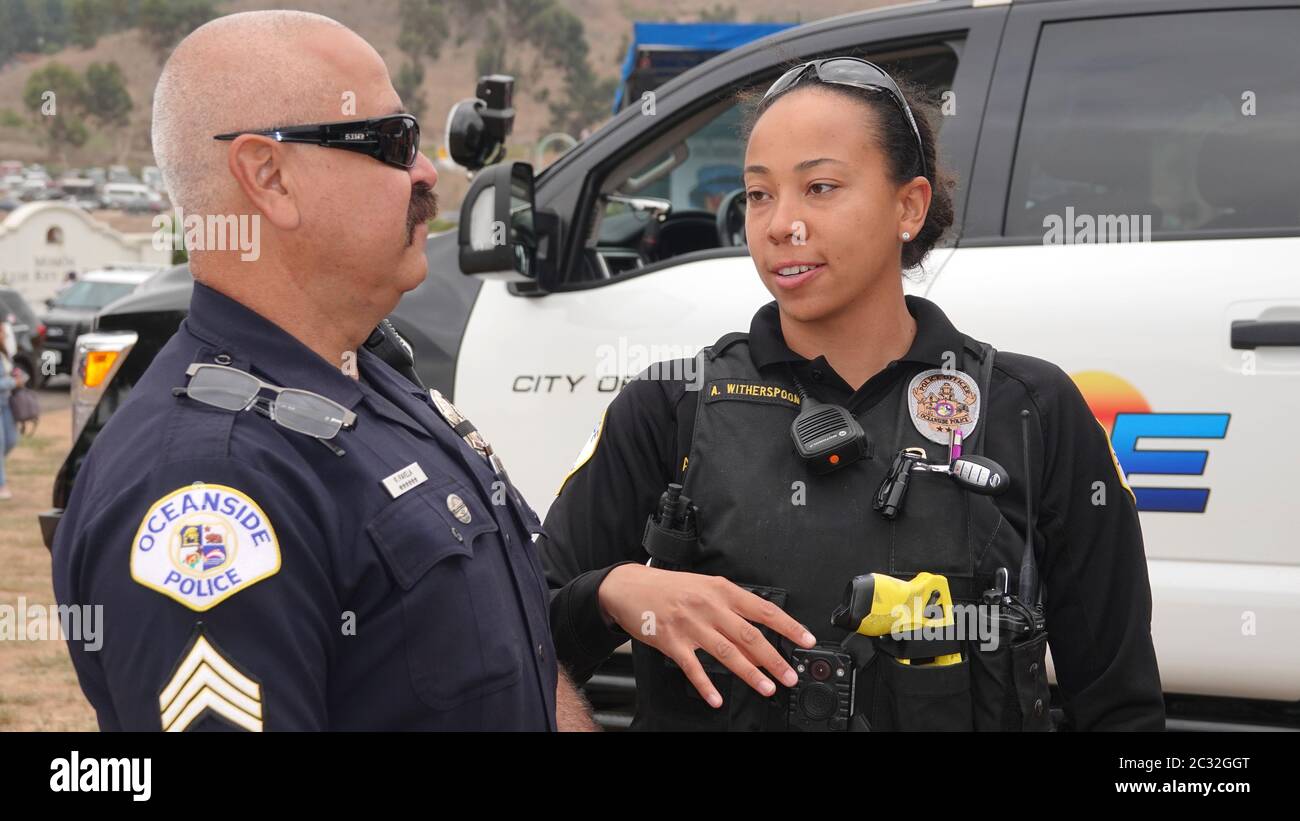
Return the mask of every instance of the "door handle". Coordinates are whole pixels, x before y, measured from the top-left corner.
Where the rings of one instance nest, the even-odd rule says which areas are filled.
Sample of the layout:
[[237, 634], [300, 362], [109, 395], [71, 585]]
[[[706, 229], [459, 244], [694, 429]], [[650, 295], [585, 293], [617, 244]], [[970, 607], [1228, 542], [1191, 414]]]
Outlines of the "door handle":
[[1231, 323], [1231, 346], [1235, 349], [1254, 349], [1258, 347], [1300, 346], [1300, 321], [1278, 321], [1236, 320]]

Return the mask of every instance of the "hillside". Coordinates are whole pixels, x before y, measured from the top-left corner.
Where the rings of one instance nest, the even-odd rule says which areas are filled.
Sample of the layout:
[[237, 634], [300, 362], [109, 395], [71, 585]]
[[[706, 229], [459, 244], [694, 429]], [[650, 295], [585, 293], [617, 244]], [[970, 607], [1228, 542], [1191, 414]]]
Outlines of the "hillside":
[[[55, 60], [82, 73], [91, 62], [115, 61], [121, 68], [134, 105], [131, 116], [129, 150], [125, 157], [117, 157], [109, 135], [93, 133], [86, 145], [69, 153], [68, 160], [71, 165], [105, 165], [121, 160], [133, 168], [152, 163], [148, 134], [152, 92], [161, 64], [137, 29], [102, 36], [92, 49], [70, 47], [51, 55], [27, 54], [0, 70], [0, 115], [7, 109], [24, 118], [28, 117], [21, 98], [29, 75]], [[665, 0], [656, 3], [633, 0], [561, 0], [563, 5], [583, 21], [590, 50], [589, 62], [598, 79], [617, 77], [631, 31], [631, 23], [636, 20], [691, 21], [721, 5], [715, 0]], [[221, 14], [270, 7], [305, 9], [328, 15], [353, 28], [376, 47], [395, 76], [404, 58], [397, 46], [399, 31], [398, 0], [373, 0], [363, 3], [344, 0], [268, 3], [253, 0], [227, 0], [215, 3]], [[472, 94], [476, 74], [474, 58], [478, 43], [473, 41], [457, 46], [451, 39], [437, 61], [427, 61], [422, 89], [425, 103], [426, 152], [433, 151], [432, 140], [439, 140], [447, 112], [455, 102]], [[563, 93], [557, 69], [537, 70], [534, 52], [525, 45], [510, 51], [510, 66], [520, 68], [515, 100], [517, 112], [514, 140], [523, 149], [545, 133], [550, 117], [546, 103], [533, 96], [543, 88], [553, 95]], [[890, 3], [886, 0], [810, 0], [793, 11], [785, 0], [749, 0], [735, 4], [737, 22], [760, 20], [793, 20], [798, 13], [804, 22]], [[36, 143], [30, 127], [0, 127], [0, 158], [30, 162], [50, 160], [46, 148]]]

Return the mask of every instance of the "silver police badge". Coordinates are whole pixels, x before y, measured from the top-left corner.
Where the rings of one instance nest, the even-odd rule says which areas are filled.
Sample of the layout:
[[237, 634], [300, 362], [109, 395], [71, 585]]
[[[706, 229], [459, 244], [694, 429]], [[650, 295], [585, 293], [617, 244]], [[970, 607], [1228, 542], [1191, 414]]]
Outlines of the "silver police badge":
[[454, 515], [456, 519], [465, 524], [471, 523], [472, 517], [468, 508], [460, 497], [454, 493], [447, 496], [446, 503], [449, 511]]
[[939, 369], [930, 369], [917, 374], [911, 381], [908, 388], [909, 411], [914, 425], [926, 439], [941, 445], [949, 445], [951, 430], [959, 428], [964, 439], [970, 436], [977, 424], [980, 410], [980, 398], [978, 385], [970, 375], [960, 371], [946, 371]]
[[[430, 394], [432, 401], [439, 412], [453, 428], [466, 421], [466, 417], [436, 389], [431, 389]], [[463, 436], [467, 443], [486, 458], [489, 458], [492, 451], [488, 443], [476, 429]]]
[[[470, 424], [470, 430], [461, 437], [478, 453], [487, 460], [494, 472], [508, 483], [510, 481], [502, 461], [484, 437]], [[453, 429], [467, 421], [466, 417], [436, 389], [430, 389], [430, 395], [431, 399], [438, 411]]]

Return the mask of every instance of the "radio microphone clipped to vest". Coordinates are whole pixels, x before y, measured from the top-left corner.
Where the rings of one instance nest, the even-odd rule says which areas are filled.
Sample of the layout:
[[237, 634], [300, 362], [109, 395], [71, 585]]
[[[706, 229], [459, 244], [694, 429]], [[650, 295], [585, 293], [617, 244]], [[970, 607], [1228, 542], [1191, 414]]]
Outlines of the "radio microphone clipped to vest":
[[870, 448], [864, 430], [850, 412], [840, 405], [821, 402], [811, 397], [791, 370], [791, 376], [801, 399], [801, 410], [791, 426], [791, 434], [797, 454], [812, 473], [827, 474], [870, 456]]

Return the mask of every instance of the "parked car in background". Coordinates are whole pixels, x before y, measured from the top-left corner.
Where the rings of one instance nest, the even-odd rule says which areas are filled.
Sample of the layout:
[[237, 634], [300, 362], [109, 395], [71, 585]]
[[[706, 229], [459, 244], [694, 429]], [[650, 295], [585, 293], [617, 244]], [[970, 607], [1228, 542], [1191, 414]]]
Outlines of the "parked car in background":
[[167, 202], [155, 193], [152, 192], [148, 195], [142, 195], [118, 201], [117, 206], [121, 211], [130, 214], [156, 214], [167, 210]]
[[66, 175], [58, 180], [58, 188], [65, 198], [70, 198], [78, 202], [89, 201], [98, 202], [97, 185], [93, 179], [72, 175]]
[[160, 169], [155, 166], [146, 166], [141, 169], [141, 182], [156, 192], [162, 192], [165, 187]]
[[105, 268], [88, 271], [47, 303], [49, 310], [42, 319], [44, 327], [44, 347], [53, 361], [55, 373], [71, 373], [72, 352], [75, 348], [77, 337], [91, 329], [95, 317], [105, 306], [132, 293], [142, 283], [161, 269], [154, 267], [137, 265]]
[[61, 196], [59, 191], [50, 187], [48, 181], [39, 178], [29, 177], [23, 181], [18, 190], [20, 200], [27, 202], [37, 202], [46, 200], [52, 196]]
[[39, 387], [44, 378], [40, 365], [43, 345], [42, 329], [33, 310], [20, 293], [13, 289], [0, 287], [0, 318], [9, 317], [17, 340], [17, 350], [12, 358], [16, 367], [24, 371], [28, 378], [28, 384], [33, 387]]
[[131, 184], [139, 184], [142, 182], [132, 174], [127, 166], [121, 165], [113, 165], [109, 167], [107, 174], [108, 183]]
[[161, 202], [159, 195], [152, 191], [145, 185], [137, 183], [114, 183], [106, 183], [102, 188], [100, 198], [104, 208], [124, 208], [141, 200], [148, 200]]

